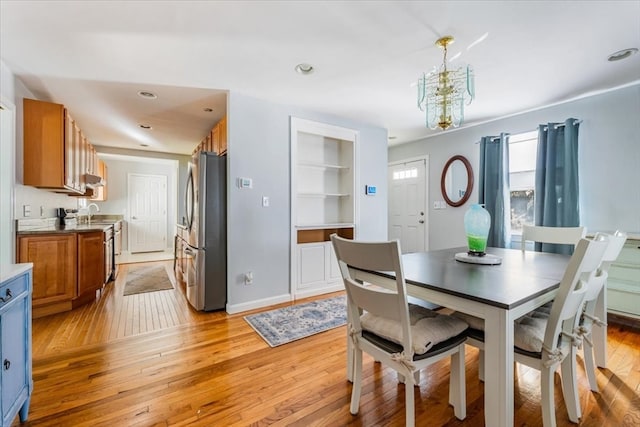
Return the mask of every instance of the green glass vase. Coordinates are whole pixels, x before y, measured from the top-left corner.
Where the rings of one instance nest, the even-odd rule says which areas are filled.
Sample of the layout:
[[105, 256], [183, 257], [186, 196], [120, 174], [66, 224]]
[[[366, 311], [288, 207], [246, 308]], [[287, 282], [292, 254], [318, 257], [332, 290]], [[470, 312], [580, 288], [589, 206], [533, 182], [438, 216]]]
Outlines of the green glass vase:
[[487, 240], [491, 224], [491, 217], [488, 211], [480, 204], [473, 204], [465, 214], [464, 219], [464, 225], [468, 243], [468, 254], [476, 256], [484, 256], [486, 253]]

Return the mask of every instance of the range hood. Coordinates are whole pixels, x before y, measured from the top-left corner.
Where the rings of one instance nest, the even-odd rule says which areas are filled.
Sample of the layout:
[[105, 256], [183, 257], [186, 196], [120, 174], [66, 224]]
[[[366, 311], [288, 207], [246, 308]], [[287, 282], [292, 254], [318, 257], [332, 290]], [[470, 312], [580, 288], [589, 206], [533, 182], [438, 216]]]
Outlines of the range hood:
[[86, 186], [90, 188], [94, 188], [104, 186], [105, 183], [102, 177], [92, 174], [84, 174]]

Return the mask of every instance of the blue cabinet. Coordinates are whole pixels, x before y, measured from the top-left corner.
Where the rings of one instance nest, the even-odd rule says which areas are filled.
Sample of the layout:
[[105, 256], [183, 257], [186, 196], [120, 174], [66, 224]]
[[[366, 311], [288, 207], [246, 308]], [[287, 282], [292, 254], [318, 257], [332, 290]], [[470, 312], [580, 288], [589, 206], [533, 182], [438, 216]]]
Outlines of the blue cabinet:
[[32, 264], [27, 263], [7, 266], [3, 266], [0, 275], [0, 396], [0, 408], [1, 414], [0, 427], [10, 426], [18, 413], [21, 421], [26, 421], [28, 414], [29, 403], [33, 385], [32, 379], [31, 338], [31, 306], [32, 284]]

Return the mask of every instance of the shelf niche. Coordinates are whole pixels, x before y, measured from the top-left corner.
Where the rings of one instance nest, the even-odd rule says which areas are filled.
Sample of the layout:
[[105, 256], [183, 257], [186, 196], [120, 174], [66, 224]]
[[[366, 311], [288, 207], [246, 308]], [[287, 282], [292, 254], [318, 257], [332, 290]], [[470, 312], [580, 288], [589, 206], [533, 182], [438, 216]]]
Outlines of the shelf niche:
[[291, 193], [292, 207], [291, 254], [292, 260], [291, 283], [291, 292], [295, 299], [344, 289], [330, 241], [330, 235], [335, 233], [342, 237], [353, 239], [357, 234], [356, 160], [358, 132], [354, 130], [291, 117], [291, 162], [292, 172]]

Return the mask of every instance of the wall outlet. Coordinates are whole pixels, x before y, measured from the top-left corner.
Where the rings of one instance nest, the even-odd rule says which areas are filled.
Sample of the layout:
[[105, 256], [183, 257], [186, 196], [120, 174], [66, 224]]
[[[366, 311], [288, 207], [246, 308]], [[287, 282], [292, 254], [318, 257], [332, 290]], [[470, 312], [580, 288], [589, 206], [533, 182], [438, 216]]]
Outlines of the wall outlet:
[[31, 206], [29, 205], [23, 205], [23, 216], [25, 217], [29, 217], [31, 214]]
[[253, 274], [250, 270], [249, 272], [245, 273], [245, 285], [251, 285], [253, 282]]

